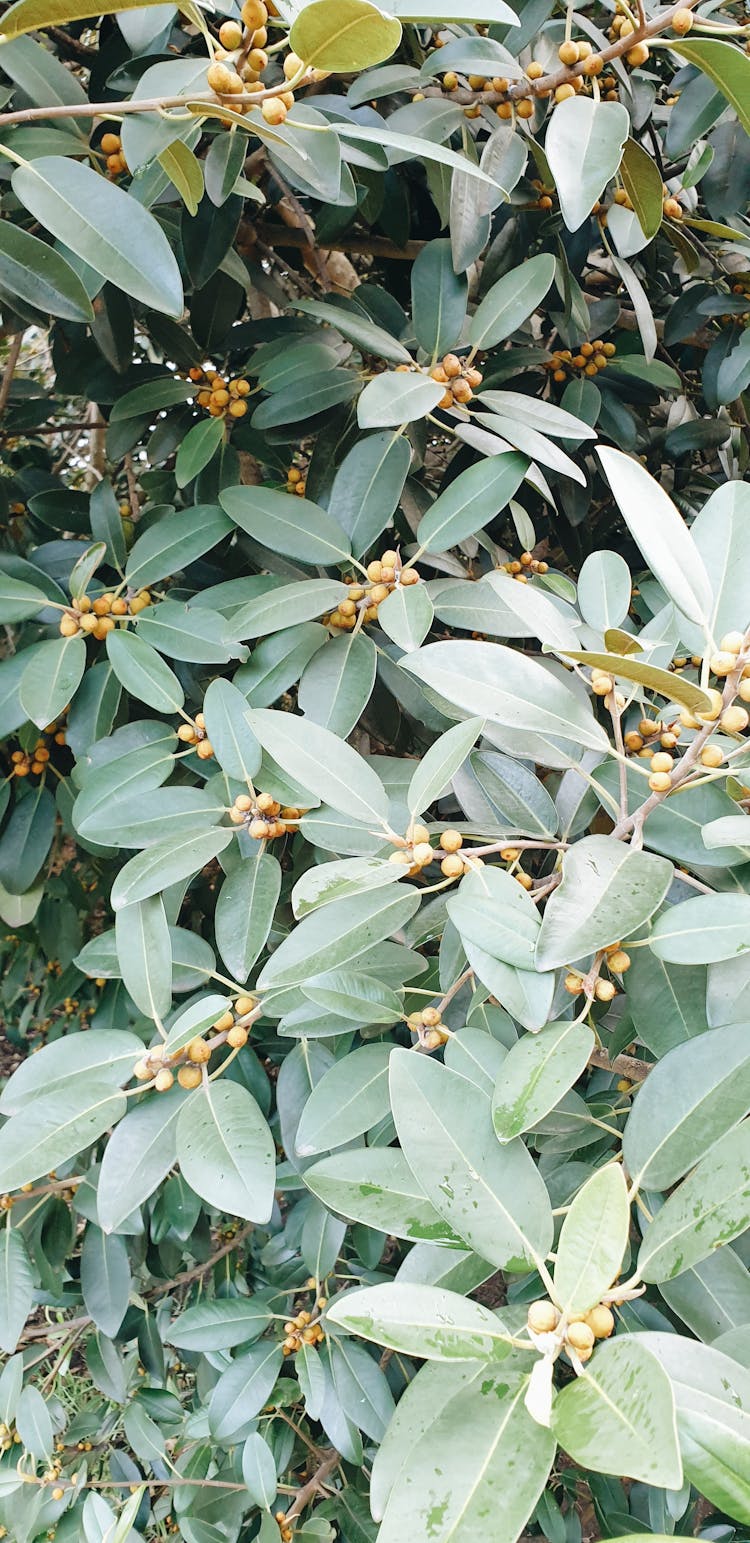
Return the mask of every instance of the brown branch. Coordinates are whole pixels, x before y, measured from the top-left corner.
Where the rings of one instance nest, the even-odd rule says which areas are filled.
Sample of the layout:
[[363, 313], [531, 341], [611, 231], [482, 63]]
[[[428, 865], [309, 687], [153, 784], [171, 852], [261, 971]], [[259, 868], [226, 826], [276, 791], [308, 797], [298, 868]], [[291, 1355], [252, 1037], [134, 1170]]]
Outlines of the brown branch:
[[124, 465], [128, 489], [128, 495], [132, 513], [134, 518], [137, 519], [140, 513], [140, 500], [138, 492], [136, 479], [133, 466], [132, 455], [129, 451], [124, 458]]
[[[146, 112], [160, 112], [166, 109], [200, 106], [213, 107], [222, 106], [235, 110], [240, 107], [256, 107], [264, 100], [282, 95], [290, 88], [285, 81], [276, 86], [264, 89], [254, 94], [222, 94], [211, 91], [147, 99], [125, 99], [103, 102], [33, 107], [0, 114], [0, 129], [16, 124], [48, 119], [99, 117], [107, 119], [118, 118], [126, 114]], [[302, 79], [295, 89], [299, 90], [308, 83]]]
[[591, 1052], [588, 1064], [625, 1077], [632, 1081], [640, 1082], [644, 1080], [653, 1068], [652, 1064], [626, 1054], [619, 1054], [611, 1061], [606, 1049], [596, 1049]]
[[[426, 243], [422, 241], [409, 241], [401, 248], [386, 238], [376, 237], [344, 236], [338, 239], [326, 239], [324, 246], [325, 251], [338, 251], [351, 255], [363, 255], [410, 261], [416, 259]], [[253, 227], [255, 234], [271, 248], [305, 248], [308, 244], [305, 234], [300, 230], [259, 223]]]
[[[632, 814], [620, 819], [611, 834], [620, 840], [631, 831], [636, 844], [642, 841], [643, 826], [649, 814], [678, 788], [686, 783], [695, 769], [700, 753], [707, 741], [716, 730], [718, 722], [718, 717], [704, 723], [671, 773], [671, 786], [665, 793], [653, 792]], [[734, 701], [748, 660], [750, 647], [750, 629], [745, 636], [742, 650], [739, 655], [734, 670], [727, 676], [722, 695], [722, 710]]]
[[[189, 1486], [247, 1493], [247, 1486], [242, 1483], [203, 1478], [191, 1478], [187, 1477], [148, 1479], [139, 1477], [135, 1487], [151, 1490], [169, 1490], [180, 1487]], [[85, 1490], [108, 1490], [132, 1492], [133, 1487], [132, 1481], [96, 1480], [87, 1480], [78, 1487]], [[54, 1475], [48, 1478], [26, 1474], [25, 1483], [32, 1483], [42, 1486], [56, 1486], [64, 1483], [64, 1476]], [[278, 1484], [278, 1493], [297, 1494], [296, 1490], [287, 1485]]]
[[[474, 104], [496, 105], [508, 101], [515, 101], [530, 97], [546, 96], [560, 85], [570, 83], [586, 73], [585, 66], [588, 61], [584, 60], [569, 67], [563, 66], [559, 69], [534, 81], [525, 79], [510, 85], [505, 93], [489, 90], [476, 92], [464, 87], [451, 92], [444, 92], [441, 87], [426, 87], [423, 91], [424, 96], [441, 96], [461, 105]], [[678, 0], [648, 23], [597, 52], [603, 63], [622, 57], [639, 42], [654, 38], [669, 29], [672, 19], [679, 9], [693, 9], [699, 0]]]
[[100, 423], [100, 411], [98, 405], [92, 402], [88, 406], [90, 467], [87, 473], [87, 482], [90, 489], [94, 488], [99, 480], [103, 479], [106, 469], [106, 443], [105, 439], [106, 425]]
[[[23, 437], [30, 438], [42, 436], [62, 435], [74, 431], [83, 431], [88, 432], [94, 429], [106, 429], [108, 425], [105, 420], [98, 421], [92, 423], [84, 420], [79, 422], [64, 422], [48, 426], [36, 427], [27, 431]], [[0, 431], [0, 438], [9, 437], [10, 431]], [[18, 437], [15, 430], [12, 437]]]
[[304, 1509], [319, 1493], [328, 1475], [335, 1470], [341, 1460], [338, 1451], [331, 1449], [323, 1459], [313, 1475], [298, 1491], [284, 1518], [284, 1527], [288, 1524], [290, 1520], [299, 1515]]
[[253, 1230], [252, 1224], [248, 1223], [231, 1239], [218, 1250], [206, 1261], [147, 1291], [144, 1295], [149, 1297], [163, 1295], [177, 1287], [185, 1285], [199, 1279], [224, 1257], [241, 1246]]
[[25, 328], [13, 335], [10, 345], [0, 388], [0, 418], [4, 413], [8, 400], [25, 333]]

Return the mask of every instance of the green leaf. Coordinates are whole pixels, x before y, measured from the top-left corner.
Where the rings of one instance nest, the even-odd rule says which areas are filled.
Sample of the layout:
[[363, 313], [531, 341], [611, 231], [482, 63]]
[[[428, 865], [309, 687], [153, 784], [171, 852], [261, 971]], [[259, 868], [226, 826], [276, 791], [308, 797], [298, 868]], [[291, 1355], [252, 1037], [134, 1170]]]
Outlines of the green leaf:
[[[487, 576], [486, 582], [495, 592], [513, 620], [520, 620], [524, 635], [539, 637], [542, 643], [559, 652], [567, 650], [579, 640], [575, 630], [577, 620], [571, 612], [563, 611], [539, 589], [520, 585], [508, 574], [498, 571], [494, 571]], [[513, 631], [521, 630], [513, 626]]]
[[143, 1043], [137, 1036], [124, 1030], [89, 1029], [85, 1034], [71, 1034], [46, 1045], [22, 1062], [9, 1078], [0, 1097], [0, 1112], [7, 1117], [33, 1105], [40, 1094], [57, 1095], [62, 1109], [74, 1084], [92, 1081], [99, 1085], [108, 1084], [113, 1091], [130, 1078], [135, 1061], [143, 1052]]
[[54, 1432], [50, 1415], [45, 1401], [38, 1389], [27, 1383], [19, 1397], [16, 1409], [15, 1424], [23, 1446], [39, 1460], [48, 1460], [53, 1452]]
[[312, 376], [302, 376], [291, 384], [276, 391], [255, 409], [252, 419], [252, 429], [263, 430], [300, 422], [322, 413], [337, 405], [351, 400], [360, 390], [360, 381], [354, 371], [348, 368], [336, 368], [316, 373]]
[[501, 1067], [493, 1095], [492, 1116], [496, 1133], [501, 1142], [506, 1142], [528, 1130], [556, 1107], [562, 1097], [574, 1084], [585, 1068], [594, 1045], [593, 1031], [582, 1024], [561, 1022], [549, 1025], [537, 1035], [526, 1035], [513, 1046]]
[[289, 37], [290, 45], [309, 68], [318, 68], [335, 73], [347, 73], [360, 70], [379, 63], [391, 56], [398, 47], [402, 32], [401, 23], [366, 0], [311, 0], [295, 18]]
[[410, 818], [415, 819], [437, 799], [443, 794], [462, 765], [483, 728], [483, 719], [476, 717], [455, 725], [438, 738], [429, 748], [414, 771], [409, 786], [407, 800]]
[[657, 918], [648, 942], [656, 955], [669, 962], [684, 964], [705, 964], [733, 958], [750, 950], [750, 895], [726, 893], [698, 896], [671, 907]]
[[655, 1355], [670, 1378], [675, 1396], [678, 1434], [687, 1478], [721, 1510], [747, 1524], [750, 1510], [750, 1375], [727, 1353], [671, 1333], [648, 1333], [641, 1338], [648, 1350]]
[[555, 1288], [559, 1302], [566, 1313], [584, 1313], [597, 1304], [616, 1278], [627, 1247], [630, 1222], [630, 1208], [626, 1181], [620, 1163], [610, 1163], [596, 1171], [577, 1193], [565, 1217], [558, 1244], [555, 1268]]
[[242, 1454], [242, 1476], [252, 1503], [268, 1512], [277, 1494], [277, 1479], [276, 1464], [272, 1450], [259, 1432], [249, 1434], [245, 1442]]
[[181, 710], [185, 699], [182, 687], [176, 675], [150, 644], [134, 632], [117, 629], [107, 634], [106, 644], [107, 654], [117, 679], [130, 694], [158, 712], [173, 714]]
[[38, 645], [24, 672], [20, 687], [20, 702], [27, 716], [38, 728], [43, 728], [60, 716], [74, 696], [82, 678], [86, 663], [86, 647], [82, 634], [71, 637], [51, 640]]
[[386, 371], [376, 375], [367, 383], [359, 398], [357, 406], [357, 420], [362, 429], [401, 425], [423, 418], [435, 409], [446, 388], [422, 373]]
[[474, 162], [440, 144], [432, 143], [426, 138], [420, 138], [415, 135], [400, 133], [388, 128], [364, 126], [359, 123], [345, 121], [333, 125], [335, 132], [345, 139], [351, 139], [355, 142], [376, 144], [398, 152], [402, 159], [416, 159], [420, 161], [433, 161], [454, 170], [458, 170], [496, 190], [500, 188], [500, 184], [481, 170]]
[[620, 678], [632, 681], [673, 701], [680, 703], [694, 713], [705, 713], [711, 709], [711, 700], [700, 687], [667, 670], [642, 662], [639, 658], [611, 653], [587, 652], [565, 648], [560, 650], [566, 657], [578, 660], [594, 669], [608, 671]]
[[552, 969], [575, 962], [616, 941], [627, 938], [647, 921], [660, 906], [672, 882], [673, 868], [667, 859], [632, 849], [610, 836], [586, 836], [571, 847], [563, 856], [562, 881], [548, 901], [536, 949], [537, 969]]
[[201, 164], [193, 152], [182, 140], [178, 139], [158, 153], [157, 160], [182, 199], [189, 214], [195, 216], [204, 191], [204, 178]]
[[[179, 446], [175, 463], [175, 479], [179, 488], [184, 488], [210, 463], [224, 439], [225, 427], [223, 418], [219, 417], [213, 418], [209, 417], [193, 426]], [[230, 141], [231, 135], [225, 135], [212, 141], [212, 146]]]
[[283, 1361], [281, 1348], [278, 1342], [263, 1341], [246, 1353], [235, 1358], [227, 1370], [222, 1373], [212, 1392], [208, 1412], [210, 1430], [216, 1441], [223, 1443], [236, 1440], [266, 1403], [276, 1380]]
[[161, 896], [155, 895], [123, 908], [115, 914], [115, 929], [118, 958], [124, 984], [139, 1010], [151, 1019], [159, 1020], [169, 1012], [172, 996], [172, 956], [169, 929]]
[[[370, 638], [360, 632], [338, 636], [330, 640], [325, 647], [317, 650], [304, 670], [299, 683], [297, 700], [301, 711], [316, 723], [344, 739], [352, 732], [369, 702], [376, 676], [377, 656], [375, 646]], [[384, 625], [381, 605], [378, 620]], [[391, 596], [383, 605], [388, 605]]]
[[393, 1282], [342, 1294], [327, 1310], [326, 1318], [349, 1331], [401, 1352], [430, 1360], [451, 1361], [476, 1358], [486, 1361], [505, 1360], [511, 1349], [509, 1329], [498, 1316], [487, 1308], [456, 1293], [432, 1287]]
[[626, 1474], [633, 1479], [672, 1490], [682, 1485], [682, 1465], [677, 1439], [674, 1397], [668, 1376], [642, 1343], [630, 1335], [600, 1345], [577, 1379], [559, 1392], [553, 1408], [553, 1429], [560, 1442], [574, 1461], [597, 1472]]
[[176, 1124], [186, 1098], [181, 1089], [176, 1086], [167, 1092], [150, 1096], [128, 1112], [108, 1140], [99, 1174], [96, 1203], [99, 1226], [107, 1233], [116, 1231], [130, 1215], [156, 1191], [176, 1162]]
[[387, 1045], [369, 1045], [358, 1049], [330, 1068], [313, 1090], [302, 1114], [296, 1137], [296, 1151], [299, 1156], [309, 1156], [341, 1145], [370, 1129], [389, 1113], [388, 1066], [391, 1047]]
[[55, 26], [64, 27], [67, 23], [98, 15], [109, 15], [117, 12], [125, 12], [154, 4], [153, 0], [117, 0], [117, 4], [104, 0], [102, 10], [91, 11], [91, 0], [17, 0], [2, 16], [2, 40], [17, 37], [27, 32]]
[[[24, 581], [2, 572], [0, 576], [0, 614], [5, 624], [23, 620], [37, 614], [48, 602], [48, 598], [44, 591]], [[0, 225], [0, 233], [7, 223], [3, 221]]]
[[[747, 607], [747, 596], [741, 582], [746, 553], [750, 553], [747, 518], [749, 503], [748, 489], [741, 482], [731, 481], [717, 488], [707, 501], [691, 526], [691, 536], [703, 560], [709, 579], [713, 597], [710, 621], [712, 633], [718, 640], [727, 631], [739, 626], [744, 628], [750, 617]], [[692, 628], [684, 639], [690, 646], [702, 652], [704, 644], [700, 630]]]
[[474, 944], [492, 957], [523, 970], [530, 971], [534, 968], [534, 951], [540, 926], [538, 913], [531, 898], [504, 869], [497, 867], [467, 873], [453, 895], [448, 899], [446, 909], [464, 944]]
[[344, 971], [330, 971], [310, 979], [303, 987], [306, 998], [336, 1015], [365, 1024], [392, 1024], [403, 1018], [403, 1001], [395, 991], [369, 974]]
[[280, 865], [272, 855], [264, 853], [239, 865], [223, 882], [216, 905], [215, 918], [216, 943], [226, 966], [237, 980], [244, 983], [265, 944], [272, 925], [280, 890], [282, 875]]
[[97, 542], [86, 549], [77, 560], [71, 570], [68, 582], [71, 595], [75, 600], [84, 595], [88, 589], [91, 579], [106, 555], [106, 542]]
[[323, 969], [330, 970], [343, 966], [403, 927], [419, 907], [419, 894], [409, 886], [399, 886], [397, 894], [387, 890], [377, 890], [334, 901], [304, 918], [273, 953], [258, 978], [258, 987], [263, 990], [300, 984]]
[[0, 879], [6, 891], [14, 895], [22, 895], [31, 887], [40, 871], [50, 849], [55, 827], [55, 804], [49, 792], [41, 783], [17, 800], [0, 838]]
[[232, 614], [232, 630], [239, 639], [264, 638], [270, 634], [288, 630], [291, 620], [298, 625], [333, 609], [339, 601], [348, 597], [348, 586], [336, 580], [324, 579], [308, 579], [300, 582], [283, 585], [253, 599]]
[[180, 1313], [165, 1335], [166, 1340], [177, 1348], [200, 1352], [229, 1349], [256, 1340], [273, 1322], [271, 1311], [262, 1298], [232, 1297], [200, 1302]]
[[672, 601], [688, 619], [701, 625], [709, 618], [711, 607], [711, 587], [703, 562], [688, 529], [668, 495], [639, 462], [612, 447], [598, 449], [602, 465], [624, 519], [647, 564]]
[[163, 1047], [171, 1055], [184, 1048], [197, 1036], [202, 1034], [219, 1019], [230, 1005], [229, 999], [214, 992], [196, 999], [173, 1020]]
[[559, 822], [558, 813], [542, 782], [522, 764], [508, 756], [488, 750], [474, 752], [470, 757], [470, 768], [505, 829], [544, 839], [556, 833]]
[[128, 419], [153, 414], [172, 406], [191, 401], [196, 395], [198, 387], [192, 382], [170, 374], [151, 379], [127, 391], [116, 400], [111, 409], [110, 423], [118, 423]]
[[545, 152], [557, 189], [563, 221], [570, 232], [578, 230], [618, 170], [630, 126], [629, 114], [623, 105], [581, 97], [572, 97], [559, 104], [563, 111], [553, 113], [545, 142]]
[[615, 552], [604, 550], [591, 553], [584, 561], [578, 577], [578, 603], [584, 620], [593, 628], [603, 633], [611, 629], [620, 627], [627, 617], [631, 602], [632, 582], [629, 568], [624, 558]]
[[91, 302], [79, 277], [64, 257], [51, 246], [9, 221], [4, 221], [0, 227], [0, 283], [3, 288], [38, 310], [78, 323], [92, 322], [94, 313]]
[[486, 294], [472, 318], [469, 329], [469, 342], [477, 349], [493, 347], [515, 333], [539, 306], [550, 288], [555, 272], [555, 260], [550, 254], [544, 253], [531, 258], [499, 279]]
[[206, 1084], [184, 1103], [177, 1125], [177, 1157], [187, 1183], [213, 1208], [265, 1225], [271, 1215], [275, 1177], [275, 1150], [270, 1131], [252, 1095], [237, 1083], [225, 1080], [218, 1083]]
[[670, 40], [670, 50], [698, 68], [712, 80], [733, 108], [746, 133], [750, 135], [750, 111], [747, 106], [750, 96], [750, 61], [740, 48], [721, 40], [702, 38]]
[[412, 316], [415, 334], [420, 347], [436, 361], [459, 342], [466, 314], [468, 286], [465, 274], [457, 274], [453, 269], [450, 239], [435, 239], [425, 245], [412, 266], [411, 275]]
[[[216, 505], [206, 504], [166, 515], [136, 540], [129, 554], [125, 574], [131, 588], [146, 587], [163, 578], [183, 571], [233, 530], [232, 522]], [[220, 420], [208, 419], [208, 425], [213, 426]]]
[[750, 1053], [744, 1021], [703, 1033], [669, 1051], [652, 1071], [640, 1089], [627, 1122], [623, 1138], [623, 1155], [629, 1172], [640, 1189], [668, 1190], [738, 1122], [750, 1111]]
[[13, 171], [12, 186], [17, 198], [42, 225], [106, 279], [155, 310], [178, 318], [183, 312], [182, 284], [176, 259], [161, 227], [150, 213], [119, 187], [72, 159], [56, 156], [39, 158]]
[[500, 1147], [492, 1126], [489, 1102], [482, 1100], [474, 1084], [435, 1062], [401, 1049], [391, 1052], [390, 1079], [392, 1113], [404, 1155], [428, 1198], [461, 1238], [483, 1258], [506, 1270], [526, 1270], [545, 1257], [551, 1243], [552, 1219], [547, 1191], [528, 1151], [519, 1141]]
[[328, 1209], [349, 1219], [393, 1236], [410, 1240], [457, 1244], [456, 1235], [424, 1195], [402, 1153], [396, 1148], [362, 1147], [334, 1153], [304, 1170], [304, 1181]]
[[512, 451], [483, 459], [460, 473], [438, 497], [421, 520], [417, 529], [417, 540], [428, 552], [443, 552], [488, 524], [512, 499], [527, 472], [529, 463], [526, 457]]
[[398, 505], [410, 464], [411, 446], [405, 435], [395, 431], [384, 430], [359, 438], [347, 453], [337, 470], [328, 501], [329, 512], [350, 536], [353, 555], [360, 557], [388, 525]]
[[288, 713], [264, 709], [249, 709], [247, 720], [264, 749], [303, 787], [352, 818], [382, 826], [387, 817], [388, 803], [386, 792], [375, 770], [351, 747], [326, 728]]
[[42, 1094], [10, 1119], [0, 1132], [0, 1181], [3, 1191], [17, 1189], [60, 1166], [96, 1140], [124, 1114], [127, 1106], [124, 1096], [107, 1081], [86, 1078], [66, 1090], [64, 1099], [56, 1092]]
[[[299, 311], [329, 325], [367, 354], [372, 354], [396, 364], [403, 363], [412, 364], [411, 356], [406, 348], [393, 336], [364, 315], [324, 301], [304, 299], [296, 302], [295, 308]], [[264, 384], [263, 375], [260, 384]]]
[[339, 861], [316, 863], [297, 880], [291, 895], [292, 908], [296, 918], [301, 919], [314, 910], [334, 900], [398, 882], [401, 876], [396, 865], [390, 863], [387, 858], [365, 857], [345, 858]]
[[501, 645], [470, 641], [447, 641], [428, 645], [410, 654], [400, 661], [402, 667], [463, 712], [475, 713], [507, 727], [600, 750], [608, 746], [606, 735], [594, 718], [589, 706], [562, 681], [529, 656]]
[[407, 652], [417, 648], [429, 631], [434, 617], [434, 608], [425, 585], [421, 584], [406, 587], [399, 584], [379, 606], [378, 621], [383, 631], [402, 649]]
[[[87, 102], [87, 93], [78, 78], [54, 55], [41, 43], [19, 35], [11, 41], [2, 43], [3, 70], [21, 89], [33, 104], [44, 106], [79, 105]], [[82, 138], [80, 120], [74, 120], [75, 127]], [[9, 12], [2, 17], [4, 23]], [[37, 25], [33, 22], [30, 31]]]
[[159, 893], [174, 884], [197, 873], [232, 841], [234, 832], [224, 826], [196, 833], [194, 829], [169, 841], [157, 842], [130, 860], [119, 872], [111, 891], [111, 903], [114, 911]]
[[379, 1543], [403, 1543], [404, 1538], [430, 1539], [430, 1543], [473, 1543], [491, 1523], [498, 1543], [515, 1543], [532, 1514], [549, 1475], [556, 1448], [552, 1433], [534, 1421], [524, 1405], [528, 1380], [498, 1366], [455, 1395], [419, 1439], [394, 1483], [379, 1534]]
[[262, 756], [261, 747], [247, 721], [247, 700], [236, 686], [221, 678], [214, 678], [205, 693], [203, 708], [207, 734], [219, 764], [229, 777], [250, 784], [260, 768]]
[[[346, 534], [326, 511], [308, 499], [299, 499], [266, 487], [241, 486], [224, 489], [219, 496], [222, 506], [231, 519], [250, 535], [272, 550], [291, 556], [300, 562], [315, 565], [330, 566], [345, 560], [350, 554], [350, 546]], [[315, 0], [316, 4], [327, 0]]]
[[206, 827], [216, 825], [224, 813], [222, 804], [214, 802], [216, 796], [191, 785], [167, 788], [147, 789], [121, 797], [117, 793], [107, 805], [97, 804], [91, 813], [75, 818], [75, 828], [81, 836], [104, 845], [119, 847], [146, 848], [156, 842], [162, 843], [174, 833], [181, 836], [188, 832], [195, 834]]
[[19, 1229], [11, 1227], [8, 1214], [0, 1236], [0, 1347], [7, 1355], [14, 1352], [34, 1300], [34, 1277], [28, 1252], [23, 1235]]
[[620, 166], [622, 181], [644, 235], [649, 240], [653, 239], [661, 226], [663, 215], [663, 196], [661, 175], [655, 161], [635, 138], [629, 137], [625, 143]]
[[669, 1280], [708, 1257], [714, 1249], [731, 1242], [750, 1226], [750, 1121], [746, 1120], [717, 1141], [693, 1171], [668, 1198], [648, 1227], [638, 1257], [638, 1270], [644, 1281], [655, 1282]]
[[128, 1306], [131, 1283], [131, 1275], [127, 1250], [124, 1240], [116, 1234], [107, 1234], [90, 1221], [86, 1228], [81, 1253], [81, 1287], [86, 1311], [103, 1334], [112, 1339], [116, 1335]]
[[90, 521], [92, 533], [96, 540], [105, 542], [107, 552], [107, 560], [121, 572], [125, 563], [127, 552], [122, 521], [120, 516], [118, 502], [110, 481], [104, 477], [92, 491], [90, 499]]

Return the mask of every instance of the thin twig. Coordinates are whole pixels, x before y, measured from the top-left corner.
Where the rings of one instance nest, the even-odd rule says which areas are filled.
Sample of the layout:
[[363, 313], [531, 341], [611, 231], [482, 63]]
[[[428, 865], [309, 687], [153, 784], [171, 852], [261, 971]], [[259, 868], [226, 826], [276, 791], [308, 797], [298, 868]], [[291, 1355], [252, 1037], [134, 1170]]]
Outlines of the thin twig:
[[18, 362], [25, 333], [25, 328], [13, 335], [10, 345], [0, 388], [0, 417], [3, 415], [8, 401], [14, 375]]

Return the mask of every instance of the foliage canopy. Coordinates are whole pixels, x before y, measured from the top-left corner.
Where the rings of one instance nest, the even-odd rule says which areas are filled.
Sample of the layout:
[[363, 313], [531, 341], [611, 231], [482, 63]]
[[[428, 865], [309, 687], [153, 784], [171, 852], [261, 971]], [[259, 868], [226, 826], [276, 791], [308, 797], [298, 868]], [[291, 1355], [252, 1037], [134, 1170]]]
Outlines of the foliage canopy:
[[603, 1536], [750, 1537], [750, 759], [750, 498], [746, 484], [750, 371], [750, 29], [734, 0], [675, 5], [458, 0], [380, 9], [370, 0], [123, 4], [91, 11], [88, 0], [16, 0], [0, 18], [0, 312], [2, 316], [0, 618], [2, 1000], [10, 1054], [0, 1101], [0, 1531], [21, 1543], [184, 1538], [190, 1543], [512, 1543], [523, 1534], [580, 1543], [582, 1504]]

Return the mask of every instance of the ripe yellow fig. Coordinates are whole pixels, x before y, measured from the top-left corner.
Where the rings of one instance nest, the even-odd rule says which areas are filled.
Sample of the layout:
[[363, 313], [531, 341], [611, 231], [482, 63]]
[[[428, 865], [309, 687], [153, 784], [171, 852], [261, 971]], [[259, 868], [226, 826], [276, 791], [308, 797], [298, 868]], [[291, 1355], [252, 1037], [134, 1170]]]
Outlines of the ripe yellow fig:
[[555, 1331], [560, 1318], [560, 1313], [554, 1304], [548, 1299], [541, 1299], [529, 1305], [527, 1316], [527, 1324], [530, 1330], [535, 1333], [543, 1333]]
[[604, 1304], [597, 1304], [586, 1316], [585, 1322], [591, 1329], [596, 1339], [608, 1338], [613, 1332], [615, 1325], [615, 1318], [610, 1308]]
[[592, 1350], [595, 1340], [594, 1330], [587, 1321], [582, 1322], [573, 1322], [568, 1325], [566, 1336], [568, 1343], [577, 1351]]

